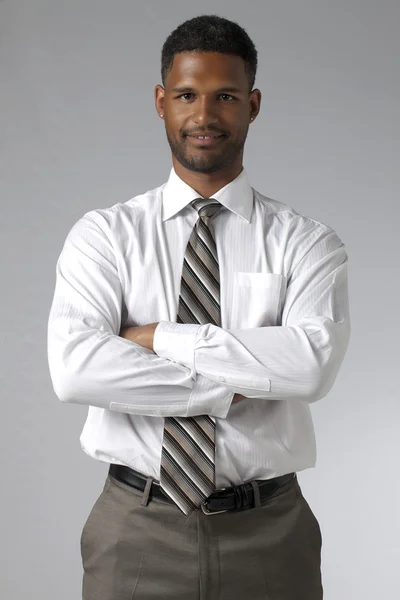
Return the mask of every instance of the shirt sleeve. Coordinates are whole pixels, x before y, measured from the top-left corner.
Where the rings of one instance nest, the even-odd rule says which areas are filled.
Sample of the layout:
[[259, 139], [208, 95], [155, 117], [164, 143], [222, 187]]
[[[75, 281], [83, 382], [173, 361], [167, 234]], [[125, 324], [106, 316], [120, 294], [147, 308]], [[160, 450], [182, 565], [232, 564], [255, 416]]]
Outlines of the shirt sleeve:
[[225, 330], [212, 324], [190, 325], [161, 321], [155, 330], [154, 349], [157, 354], [185, 366], [216, 382], [222, 382], [232, 391], [250, 398], [260, 398], [272, 400], [298, 400], [312, 403], [324, 397], [332, 387], [348, 347], [350, 332], [347, 271], [348, 258], [344, 245], [333, 230], [318, 222], [316, 228], [291, 239], [292, 264], [288, 278], [280, 325], [245, 329]]
[[186, 366], [169, 361], [135, 343], [120, 337], [123, 292], [119, 276], [114, 249], [100, 214], [93, 211], [80, 219], [69, 232], [56, 267], [56, 285], [48, 323], [48, 358], [50, 373], [55, 393], [62, 402], [95, 406], [120, 412], [151, 416], [191, 416], [206, 414], [222, 418], [226, 417], [234, 394], [224, 385], [210, 380]]

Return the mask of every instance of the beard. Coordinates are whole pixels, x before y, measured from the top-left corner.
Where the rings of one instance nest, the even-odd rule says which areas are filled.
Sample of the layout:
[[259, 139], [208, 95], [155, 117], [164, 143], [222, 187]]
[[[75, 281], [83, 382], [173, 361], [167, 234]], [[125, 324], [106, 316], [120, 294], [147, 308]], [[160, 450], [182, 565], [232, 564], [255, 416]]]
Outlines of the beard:
[[222, 144], [221, 149], [214, 150], [197, 148], [197, 150], [192, 147], [186, 136], [178, 139], [171, 137], [166, 130], [167, 139], [173, 155], [180, 164], [191, 171], [207, 174], [219, 171], [234, 164], [238, 156], [243, 150], [247, 135], [247, 129], [241, 138], [234, 140], [225, 140]]

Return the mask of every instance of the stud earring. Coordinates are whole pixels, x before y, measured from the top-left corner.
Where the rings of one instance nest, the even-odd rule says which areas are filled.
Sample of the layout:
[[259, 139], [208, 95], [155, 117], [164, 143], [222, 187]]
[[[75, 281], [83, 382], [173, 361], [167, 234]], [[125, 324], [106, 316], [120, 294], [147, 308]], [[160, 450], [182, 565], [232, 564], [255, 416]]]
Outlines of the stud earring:
[[164, 114], [160, 114], [160, 117], [163, 118], [164, 116]]

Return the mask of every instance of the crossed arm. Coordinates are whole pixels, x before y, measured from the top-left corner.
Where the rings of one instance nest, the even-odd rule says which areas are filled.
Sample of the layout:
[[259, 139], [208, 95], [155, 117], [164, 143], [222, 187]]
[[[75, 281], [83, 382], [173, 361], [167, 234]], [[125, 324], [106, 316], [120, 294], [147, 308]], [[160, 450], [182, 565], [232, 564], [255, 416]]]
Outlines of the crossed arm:
[[347, 287], [347, 255], [343, 244], [332, 229], [298, 217], [291, 230], [290, 255], [285, 252], [288, 268], [285, 296], [280, 325], [229, 330], [209, 324], [182, 324], [162, 320], [156, 334], [157, 354], [152, 350], [156, 323], [121, 330], [124, 295], [108, 225], [96, 215], [86, 215], [71, 229], [57, 264], [55, 291], [48, 324], [48, 359], [54, 390], [60, 401], [88, 405], [124, 413], [152, 416], [194, 416], [204, 414], [226, 419], [232, 401], [243, 397], [264, 400], [286, 400], [311, 403], [325, 396], [332, 386], [348, 346], [350, 327]]
[[[119, 336], [137, 344], [150, 351], [154, 352], [154, 334], [158, 324], [158, 321], [144, 326], [128, 327], [123, 327], [120, 332]], [[246, 397], [236, 392], [231, 402], [234, 403], [242, 400]]]

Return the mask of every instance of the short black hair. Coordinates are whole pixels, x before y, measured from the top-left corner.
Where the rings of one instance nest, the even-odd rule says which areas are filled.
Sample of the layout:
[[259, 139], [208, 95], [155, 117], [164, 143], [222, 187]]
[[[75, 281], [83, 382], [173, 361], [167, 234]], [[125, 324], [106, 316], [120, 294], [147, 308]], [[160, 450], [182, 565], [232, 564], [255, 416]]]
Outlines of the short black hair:
[[257, 67], [257, 51], [254, 44], [244, 29], [235, 22], [216, 15], [202, 15], [183, 22], [168, 36], [162, 48], [161, 63], [161, 72], [162, 82], [165, 87], [166, 77], [172, 66], [175, 55], [179, 53], [192, 51], [203, 52], [216, 52], [238, 56], [244, 60], [246, 73], [249, 80], [249, 91], [253, 90]]

